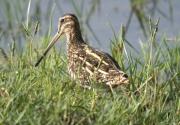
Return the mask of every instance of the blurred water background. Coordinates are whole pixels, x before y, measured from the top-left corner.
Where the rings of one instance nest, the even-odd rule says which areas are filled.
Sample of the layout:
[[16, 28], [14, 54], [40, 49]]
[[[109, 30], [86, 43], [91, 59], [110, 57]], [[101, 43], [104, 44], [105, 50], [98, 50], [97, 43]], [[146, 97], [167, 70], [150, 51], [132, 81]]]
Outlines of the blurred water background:
[[[93, 0], [77, 0], [79, 1], [71, 0], [30, 0], [32, 1], [24, 0], [2, 0], [0, 3], [0, 47], [1, 47], [8, 51], [8, 46], [14, 40], [16, 44], [16, 48], [24, 48], [26, 43], [24, 30], [22, 26], [22, 21], [26, 24], [27, 20], [27, 16], [29, 18], [28, 23], [28, 28], [33, 30], [37, 20], [40, 22], [39, 32], [33, 45], [38, 45], [37, 42], [40, 43], [44, 40], [38, 38], [46, 35], [48, 32], [51, 25], [52, 25], [50, 36], [52, 36], [57, 32], [58, 22], [59, 17], [66, 13], [75, 13], [79, 19], [81, 23], [81, 27], [83, 32], [83, 36], [86, 41], [94, 47], [102, 50], [109, 53], [110, 49], [110, 41], [114, 39], [113, 29], [118, 37], [119, 35], [121, 25], [124, 25], [126, 30], [125, 38], [139, 51], [140, 46], [139, 42], [145, 42], [150, 38], [149, 33], [149, 26], [148, 19], [150, 15], [153, 21], [154, 25], [159, 16], [160, 18], [156, 39], [157, 43], [161, 41], [163, 35], [165, 35], [168, 40], [168, 45], [173, 45], [173, 42], [176, 38], [180, 32], [180, 23], [179, 25], [180, 17], [180, 0], [146, 0], [142, 1], [126, 0], [115, 0], [111, 1]], [[57, 42], [56, 44], [57, 48], [64, 46], [66, 42]], [[29, 6], [29, 14], [27, 14], [28, 10], [28, 4]], [[65, 41], [65, 36], [64, 39], [58, 41]], [[51, 21], [51, 13], [52, 15], [52, 24]]]

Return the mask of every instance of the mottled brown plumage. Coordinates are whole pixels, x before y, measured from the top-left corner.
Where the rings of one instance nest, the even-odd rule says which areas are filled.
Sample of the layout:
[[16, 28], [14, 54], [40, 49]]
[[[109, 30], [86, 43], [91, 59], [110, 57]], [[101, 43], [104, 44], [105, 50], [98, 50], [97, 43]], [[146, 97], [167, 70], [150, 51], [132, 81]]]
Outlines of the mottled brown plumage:
[[128, 77], [122, 70], [116, 61], [108, 54], [101, 51], [99, 51], [86, 44], [83, 39], [81, 33], [79, 22], [76, 16], [73, 14], [68, 13], [63, 16], [59, 19], [58, 27], [58, 31], [57, 33], [49, 44], [43, 55], [38, 61], [35, 65], [36, 66], [37, 66], [50, 49], [62, 34], [65, 34], [66, 36], [67, 57], [68, 65], [67, 63], [68, 70], [70, 74], [72, 79], [78, 79], [81, 83], [82, 85], [86, 85], [90, 82], [92, 81], [94, 82], [101, 83], [109, 85], [113, 87], [121, 84], [122, 83], [129, 83]]

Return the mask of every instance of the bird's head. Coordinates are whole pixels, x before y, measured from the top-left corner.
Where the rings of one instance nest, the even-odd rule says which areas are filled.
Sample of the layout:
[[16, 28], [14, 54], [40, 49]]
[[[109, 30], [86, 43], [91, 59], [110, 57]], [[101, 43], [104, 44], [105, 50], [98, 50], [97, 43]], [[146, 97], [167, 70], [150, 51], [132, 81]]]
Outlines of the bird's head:
[[77, 30], [80, 30], [79, 22], [77, 17], [76, 16], [76, 15], [69, 13], [64, 15], [59, 19], [58, 24], [58, 32], [57, 32], [60, 37], [64, 32], [67, 36], [68, 35], [71, 33], [74, 33], [76, 29]]
[[74, 36], [81, 38], [81, 34], [80, 29], [79, 22], [76, 16], [76, 15], [69, 13], [64, 15], [59, 19], [58, 24], [58, 30], [57, 32], [48, 45], [43, 54], [39, 59], [35, 65], [35, 66], [39, 66], [38, 65], [47, 53], [59, 38], [61, 35], [66, 34], [67, 39], [70, 35], [71, 33]]

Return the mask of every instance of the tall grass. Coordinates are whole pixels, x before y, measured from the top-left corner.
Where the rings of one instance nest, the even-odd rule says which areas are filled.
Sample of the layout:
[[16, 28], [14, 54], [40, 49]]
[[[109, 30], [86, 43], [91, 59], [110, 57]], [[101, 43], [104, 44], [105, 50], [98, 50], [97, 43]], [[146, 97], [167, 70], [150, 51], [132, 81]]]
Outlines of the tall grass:
[[[180, 63], [180, 57], [179, 34], [174, 42], [175, 46], [169, 46], [165, 35], [160, 40], [156, 40], [153, 32], [152, 33], [146, 42], [140, 42], [141, 46], [141, 51], [137, 51], [126, 39], [122, 28], [120, 35], [117, 35], [111, 26], [111, 28], [115, 38], [111, 40], [111, 52], [114, 57], [122, 67], [129, 75], [130, 83], [127, 87], [127, 94], [126, 92], [115, 89], [111, 92], [102, 92], [95, 88], [87, 90], [78, 85], [75, 81], [72, 81], [67, 71], [66, 57], [63, 51], [57, 51], [53, 48], [51, 51], [37, 68], [34, 67], [37, 57], [41, 54], [42, 46], [46, 46], [46, 43], [42, 43], [38, 48], [35, 43], [37, 38], [33, 35], [39, 34], [39, 27], [35, 20], [31, 28], [28, 26], [29, 22], [23, 22], [26, 36], [27, 45], [29, 41], [30, 46], [26, 46], [26, 51], [17, 51], [13, 41], [10, 47], [10, 53], [8, 53], [2, 48], [0, 49], [2, 65], [0, 67], [0, 124], [113, 124], [132, 124], [180, 124]], [[42, 39], [48, 42], [50, 33], [47, 33]], [[131, 48], [132, 52], [127, 51], [127, 47]], [[157, 31], [153, 27], [151, 31]], [[149, 27], [151, 27], [151, 23], [149, 23]], [[138, 53], [135, 56], [134, 52]], [[28, 32], [31, 35], [27, 35]]]

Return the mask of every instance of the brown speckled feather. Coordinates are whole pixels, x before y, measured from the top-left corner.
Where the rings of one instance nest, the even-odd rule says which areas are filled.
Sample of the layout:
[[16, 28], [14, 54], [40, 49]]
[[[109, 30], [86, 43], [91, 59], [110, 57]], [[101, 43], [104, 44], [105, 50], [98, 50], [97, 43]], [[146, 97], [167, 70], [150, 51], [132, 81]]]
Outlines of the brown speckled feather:
[[67, 57], [68, 62], [67, 66], [70, 74], [73, 79], [77, 79], [83, 84], [87, 84], [92, 81], [94, 82], [107, 84], [113, 87], [114, 86], [120, 85], [122, 83], [129, 83], [128, 77], [122, 70], [116, 61], [108, 54], [101, 51], [95, 49], [85, 43], [81, 35], [81, 32], [78, 19], [77, 18], [74, 14], [66, 14], [59, 19], [58, 31], [48, 46], [43, 55], [38, 61], [36, 64], [36, 67], [42, 59], [62, 34], [65, 34], [66, 36]]

